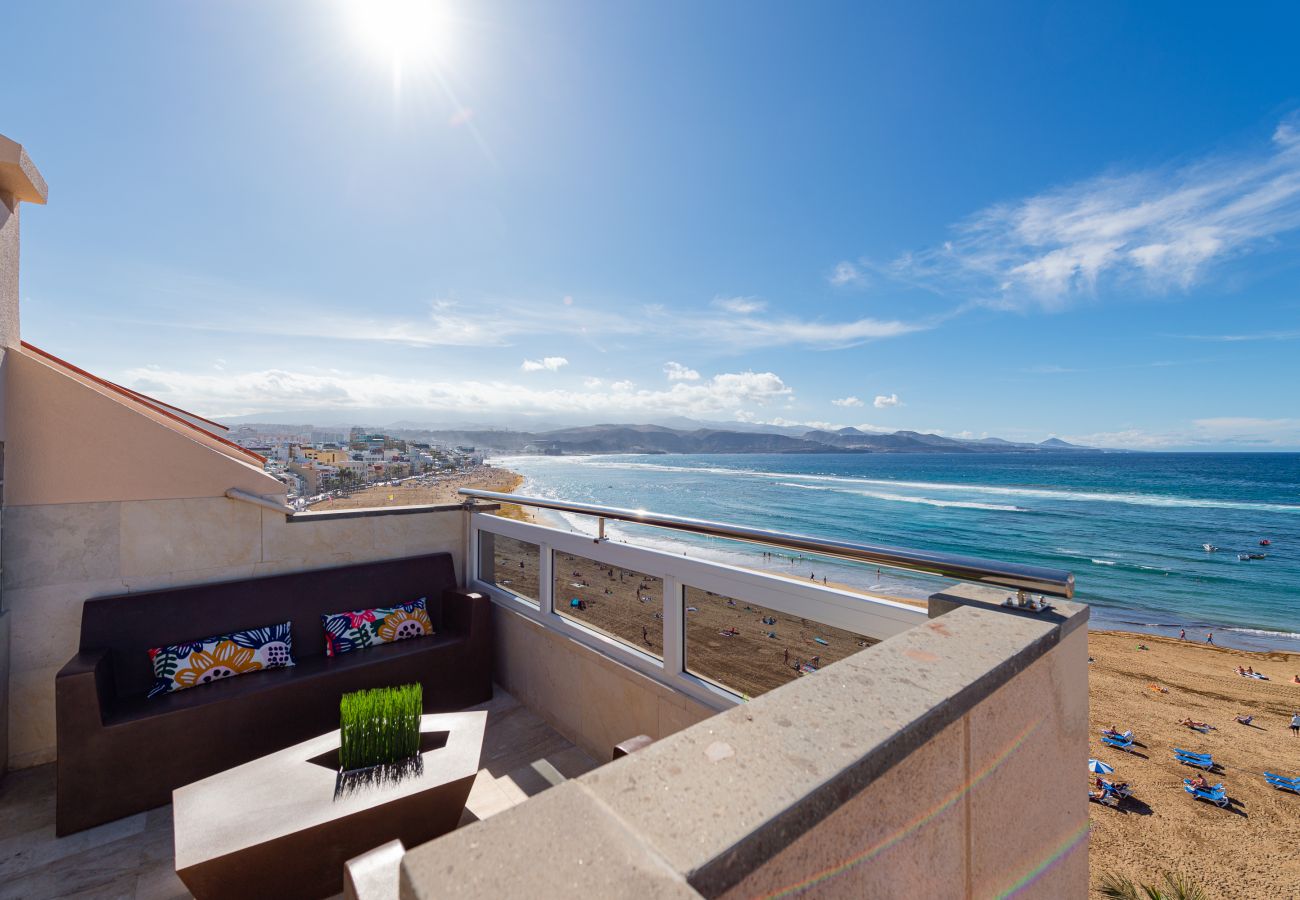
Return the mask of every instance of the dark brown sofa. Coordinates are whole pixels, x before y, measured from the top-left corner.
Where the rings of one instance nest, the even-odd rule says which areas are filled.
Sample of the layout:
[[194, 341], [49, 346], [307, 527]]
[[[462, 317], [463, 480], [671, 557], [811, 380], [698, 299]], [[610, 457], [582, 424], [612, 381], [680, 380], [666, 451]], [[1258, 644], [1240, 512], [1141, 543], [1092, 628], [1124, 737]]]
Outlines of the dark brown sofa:
[[[451, 556], [445, 553], [282, 575], [91, 599], [84, 604], [79, 652], [56, 676], [57, 745], [57, 834], [64, 835], [170, 802], [173, 789], [338, 727], [339, 695], [357, 689], [421, 682], [426, 712], [456, 711], [492, 698], [492, 645], [489, 600], [457, 588]], [[153, 679], [147, 649], [290, 620], [295, 667], [251, 673], [150, 699], [145, 698]], [[321, 614], [409, 602], [425, 596], [436, 635], [387, 644], [330, 658], [325, 655]]]

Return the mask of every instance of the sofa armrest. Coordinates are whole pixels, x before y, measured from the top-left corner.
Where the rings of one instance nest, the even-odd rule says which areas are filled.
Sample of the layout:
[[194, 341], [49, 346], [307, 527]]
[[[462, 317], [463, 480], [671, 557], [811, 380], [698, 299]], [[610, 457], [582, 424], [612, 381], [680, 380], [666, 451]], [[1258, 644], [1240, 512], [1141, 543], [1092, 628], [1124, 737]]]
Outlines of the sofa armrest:
[[93, 716], [94, 721], [102, 723], [105, 706], [114, 693], [114, 686], [109, 651], [105, 649], [80, 651], [56, 674], [56, 701], [58, 718], [62, 721], [66, 716], [82, 721]]
[[490, 622], [490, 601], [484, 594], [457, 588], [450, 588], [444, 591], [442, 598], [443, 607], [442, 614], [444, 629], [473, 638], [485, 634]]

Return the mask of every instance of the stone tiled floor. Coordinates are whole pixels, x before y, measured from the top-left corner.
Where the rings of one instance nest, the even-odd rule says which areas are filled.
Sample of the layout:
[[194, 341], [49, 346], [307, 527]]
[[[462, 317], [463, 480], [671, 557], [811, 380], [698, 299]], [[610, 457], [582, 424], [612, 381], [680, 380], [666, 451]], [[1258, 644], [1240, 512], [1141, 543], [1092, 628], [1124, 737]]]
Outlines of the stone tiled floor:
[[[162, 807], [62, 838], [54, 837], [55, 773], [53, 764], [9, 773], [0, 784], [0, 900], [55, 898], [137, 898], [141, 900], [165, 900], [190, 896], [173, 870], [172, 807]], [[562, 780], [578, 776], [598, 765], [498, 686], [492, 701], [478, 708], [489, 711], [479, 774], [472, 788], [462, 824], [480, 820], [519, 803]]]

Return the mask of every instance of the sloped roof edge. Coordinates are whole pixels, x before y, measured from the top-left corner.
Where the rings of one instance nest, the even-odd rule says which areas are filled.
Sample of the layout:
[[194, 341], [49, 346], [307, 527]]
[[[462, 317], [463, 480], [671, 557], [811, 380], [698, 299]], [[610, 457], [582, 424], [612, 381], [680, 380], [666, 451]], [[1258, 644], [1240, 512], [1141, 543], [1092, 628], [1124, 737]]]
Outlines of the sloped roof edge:
[[196, 433], [217, 442], [262, 465], [267, 461], [264, 457], [226, 438], [207, 430], [183, 418], [181, 414], [205, 421], [219, 428], [225, 427], [206, 419], [101, 378], [27, 342], [21, 341], [22, 348], [36, 354], [59, 368], [102, 387], [124, 399], [125, 405], [139, 404], [164, 417], [167, 423], [179, 430]]

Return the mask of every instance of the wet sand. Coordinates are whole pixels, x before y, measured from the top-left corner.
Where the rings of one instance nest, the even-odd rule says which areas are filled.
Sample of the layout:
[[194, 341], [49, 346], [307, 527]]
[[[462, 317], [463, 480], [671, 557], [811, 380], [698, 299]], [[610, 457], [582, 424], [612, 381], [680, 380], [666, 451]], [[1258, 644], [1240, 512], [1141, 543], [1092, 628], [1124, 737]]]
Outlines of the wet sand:
[[[1300, 777], [1300, 739], [1289, 731], [1290, 716], [1300, 709], [1300, 686], [1290, 681], [1300, 670], [1300, 654], [1241, 651], [1124, 632], [1091, 632], [1090, 637], [1090, 755], [1116, 767], [1109, 780], [1127, 780], [1135, 797], [1117, 810], [1091, 804], [1090, 860], [1094, 891], [1102, 874], [1111, 871], [1145, 882], [1158, 882], [1164, 869], [1184, 873], [1215, 897], [1300, 897], [1300, 797], [1267, 786], [1262, 771]], [[1185, 794], [1182, 781], [1197, 772], [1174, 761], [1173, 747], [1209, 754], [1223, 767], [1206, 776], [1212, 785], [1222, 781], [1233, 804], [1225, 810]], [[1134, 730], [1138, 753], [1128, 754], [1101, 744], [1099, 730], [1111, 726]], [[1204, 734], [1176, 724], [1184, 716], [1216, 727]], [[1239, 664], [1270, 676], [1269, 682], [1241, 677], [1234, 671]], [[1251, 727], [1233, 721], [1238, 714], [1256, 716]], [[1168, 694], [1150, 690], [1151, 683], [1167, 688]], [[1080, 773], [1080, 792], [1087, 773]]]

